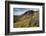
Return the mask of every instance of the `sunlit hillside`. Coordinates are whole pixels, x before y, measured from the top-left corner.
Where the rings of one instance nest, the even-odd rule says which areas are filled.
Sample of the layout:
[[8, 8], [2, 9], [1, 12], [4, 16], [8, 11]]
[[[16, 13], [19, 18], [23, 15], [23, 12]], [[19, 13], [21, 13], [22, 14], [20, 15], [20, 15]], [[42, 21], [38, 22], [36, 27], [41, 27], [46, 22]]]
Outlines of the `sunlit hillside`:
[[39, 12], [38, 11], [34, 12], [36, 11], [28, 11], [26, 12], [20, 16], [14, 16], [14, 28], [18, 28], [25, 27], [39, 27]]

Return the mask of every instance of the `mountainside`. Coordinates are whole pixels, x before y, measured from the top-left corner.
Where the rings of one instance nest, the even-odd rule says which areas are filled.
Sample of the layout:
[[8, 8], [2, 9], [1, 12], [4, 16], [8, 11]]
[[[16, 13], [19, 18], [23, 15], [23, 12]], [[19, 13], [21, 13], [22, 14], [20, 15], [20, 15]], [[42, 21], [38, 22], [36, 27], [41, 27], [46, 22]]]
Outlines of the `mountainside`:
[[29, 11], [27, 11], [23, 14], [20, 16], [14, 16], [14, 27], [19, 27], [17, 28], [22, 27], [38, 27], [39, 25], [39, 11], [27, 10]]

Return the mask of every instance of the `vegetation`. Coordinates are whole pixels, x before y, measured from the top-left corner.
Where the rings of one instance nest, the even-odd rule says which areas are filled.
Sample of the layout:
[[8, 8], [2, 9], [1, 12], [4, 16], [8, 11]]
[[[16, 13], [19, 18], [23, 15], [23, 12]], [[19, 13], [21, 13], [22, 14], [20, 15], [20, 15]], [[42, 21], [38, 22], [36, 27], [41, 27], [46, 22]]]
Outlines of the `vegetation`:
[[25, 27], [39, 27], [39, 12], [33, 12], [33, 14], [29, 13], [26, 13], [26, 14], [22, 16], [23, 15], [19, 16], [14, 16], [14, 28], [18, 28]]

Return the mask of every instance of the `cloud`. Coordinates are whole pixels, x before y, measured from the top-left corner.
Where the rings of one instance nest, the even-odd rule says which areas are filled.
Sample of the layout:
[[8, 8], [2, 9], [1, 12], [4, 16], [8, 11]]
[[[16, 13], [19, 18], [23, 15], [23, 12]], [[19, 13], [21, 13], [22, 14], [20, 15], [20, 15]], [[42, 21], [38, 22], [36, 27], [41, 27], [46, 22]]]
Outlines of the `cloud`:
[[13, 15], [21, 15], [25, 13], [25, 11], [29, 10], [29, 8], [13, 8]]

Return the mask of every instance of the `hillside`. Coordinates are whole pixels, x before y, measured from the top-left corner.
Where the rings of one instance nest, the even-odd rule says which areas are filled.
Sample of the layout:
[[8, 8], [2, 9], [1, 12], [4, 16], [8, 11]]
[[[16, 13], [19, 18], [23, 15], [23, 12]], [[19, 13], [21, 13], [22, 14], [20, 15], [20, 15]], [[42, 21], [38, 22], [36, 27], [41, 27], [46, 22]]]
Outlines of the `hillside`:
[[23, 14], [20, 16], [14, 16], [14, 28], [25, 27], [38, 27], [39, 25], [39, 12], [38, 11], [34, 11], [31, 10], [27, 11]]

